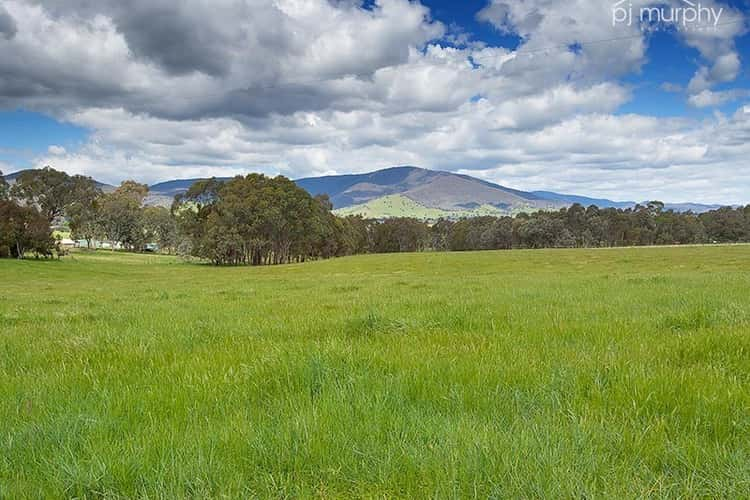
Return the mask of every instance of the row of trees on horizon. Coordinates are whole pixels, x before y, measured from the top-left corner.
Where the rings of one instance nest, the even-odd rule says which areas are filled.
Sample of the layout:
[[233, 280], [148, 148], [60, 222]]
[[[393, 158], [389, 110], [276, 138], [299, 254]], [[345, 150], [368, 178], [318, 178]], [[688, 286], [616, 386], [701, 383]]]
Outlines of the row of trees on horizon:
[[198, 258], [219, 265], [268, 265], [367, 253], [487, 250], [497, 249], [598, 247], [750, 242], [750, 206], [735, 208], [727, 207], [701, 214], [668, 211], [660, 201], [625, 209], [573, 206], [555, 211], [542, 211], [510, 217], [475, 217], [456, 221], [440, 220], [431, 224], [411, 218], [397, 218], [380, 221], [351, 216], [339, 217], [332, 213], [332, 205], [326, 195], [314, 197], [285, 177], [270, 178], [260, 174], [252, 174], [223, 182], [212, 179], [196, 183], [184, 194], [176, 197], [171, 208], [144, 206], [149, 186], [126, 180], [112, 192], [104, 193], [91, 178], [62, 172], [48, 168], [23, 172], [12, 187], [7, 184], [0, 173], [0, 257], [50, 257], [61, 254], [60, 242], [53, 237], [53, 228], [64, 225], [75, 239], [88, 242], [107, 241], [110, 247], [140, 252], [155, 245], [163, 252]]

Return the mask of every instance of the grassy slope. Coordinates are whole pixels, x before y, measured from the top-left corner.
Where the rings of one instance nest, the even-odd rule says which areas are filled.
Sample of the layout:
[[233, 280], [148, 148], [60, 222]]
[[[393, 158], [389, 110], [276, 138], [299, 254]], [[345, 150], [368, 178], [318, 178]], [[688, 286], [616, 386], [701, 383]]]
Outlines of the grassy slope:
[[215, 268], [181, 263], [166, 257], [99, 254], [55, 262], [0, 262], [0, 497], [124, 496], [183, 497], [274, 495], [486, 497], [745, 496], [750, 489], [750, 246], [609, 250], [566, 250], [371, 256], [262, 269]]
[[508, 215], [508, 213], [489, 205], [484, 205], [471, 210], [446, 210], [427, 207], [405, 196], [396, 194], [377, 198], [366, 203], [338, 209], [334, 211], [338, 216], [360, 215], [366, 218], [372, 218], [376, 219], [398, 217], [411, 217], [424, 220], [436, 220], [440, 218], [458, 219], [464, 217], [472, 217], [488, 215], [497, 216]]

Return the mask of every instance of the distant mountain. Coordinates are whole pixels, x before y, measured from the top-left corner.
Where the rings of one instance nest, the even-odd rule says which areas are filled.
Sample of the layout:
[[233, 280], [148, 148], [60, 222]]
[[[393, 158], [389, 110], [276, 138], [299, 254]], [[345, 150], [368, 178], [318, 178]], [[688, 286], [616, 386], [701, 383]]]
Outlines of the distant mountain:
[[[546, 191], [534, 191], [533, 193], [543, 198], [547, 199], [554, 200], [568, 204], [578, 203], [586, 207], [592, 205], [602, 208], [614, 208], [625, 209], [634, 207], [637, 203], [632, 201], [620, 202], [604, 199], [591, 198], [583, 196], [562, 194]], [[703, 213], [721, 208], [723, 205], [711, 205], [692, 203], [665, 203], [664, 210], [672, 210], [676, 212], [684, 212], [691, 211], [695, 213]], [[646, 205], [648, 201], [642, 201], [640, 205]]]
[[594, 205], [600, 208], [619, 208], [623, 209], [630, 208], [636, 205], [636, 202], [619, 202], [606, 199], [601, 199], [575, 195], [563, 194], [547, 191], [534, 191], [533, 193], [543, 198], [558, 201], [562, 203], [571, 205], [577, 203], [585, 207]]
[[[185, 192], [195, 183], [204, 179], [194, 178], [196, 179], [183, 179], [166, 181], [151, 185], [149, 188], [152, 193], [157, 193], [161, 195], [169, 196], [173, 197], [177, 195]], [[227, 181], [231, 179], [231, 177], [216, 178], [221, 181]]]
[[[465, 175], [424, 169], [410, 166], [399, 166], [368, 173], [305, 178], [294, 181], [312, 195], [328, 194], [336, 212], [343, 215], [356, 214], [374, 218], [384, 218], [398, 216], [409, 216], [425, 219], [470, 217], [475, 216], [512, 214], [523, 211], [552, 210], [578, 203], [584, 206], [594, 205], [603, 208], [629, 208], [635, 206], [636, 202], [618, 201], [545, 191], [527, 192], [513, 189]], [[152, 185], [146, 203], [150, 205], [170, 206], [175, 196], [186, 191], [197, 181], [202, 179], [173, 179]], [[679, 211], [691, 211], [699, 213], [720, 208], [720, 205], [706, 205], [691, 203], [666, 204], [664, 208]], [[4, 177], [12, 184], [21, 172], [15, 172]], [[114, 186], [96, 182], [105, 191], [113, 190]], [[218, 178], [224, 182], [232, 178]]]
[[[685, 212], [690, 211], [696, 213], [703, 213], [714, 210], [717, 210], [723, 207], [725, 205], [711, 205], [692, 203], [665, 203], [664, 207], [666, 211], [667, 210], [672, 210], [676, 212]], [[732, 205], [733, 209], [737, 206]]]
[[17, 172], [6, 174], [4, 174], [4, 179], [10, 184], [16, 183], [15, 182], [17, 178], [23, 171], [19, 171]]
[[[181, 179], [166, 181], [149, 186], [149, 194], [144, 202], [149, 205], [158, 206], [170, 207], [176, 195], [184, 193], [196, 182], [206, 179], [193, 178], [195, 179]], [[222, 177], [217, 180], [226, 181], [231, 179], [231, 177]]]
[[464, 175], [405, 166], [395, 167], [364, 174], [322, 177], [301, 179], [295, 182], [313, 195], [328, 194], [335, 208], [340, 209], [358, 205], [363, 205], [386, 196], [399, 195], [409, 199], [424, 207], [449, 211], [462, 211], [471, 210], [484, 206], [489, 206], [506, 213], [521, 209], [547, 209], [565, 206], [562, 203], [530, 193], [512, 189]]

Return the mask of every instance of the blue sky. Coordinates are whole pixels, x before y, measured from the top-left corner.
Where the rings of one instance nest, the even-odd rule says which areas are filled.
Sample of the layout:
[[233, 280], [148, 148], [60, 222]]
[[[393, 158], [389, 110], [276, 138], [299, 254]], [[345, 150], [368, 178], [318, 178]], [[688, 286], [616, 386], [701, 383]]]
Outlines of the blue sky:
[[[673, 32], [658, 32], [651, 35], [647, 57], [647, 61], [642, 71], [623, 79], [634, 87], [634, 98], [619, 110], [625, 113], [636, 113], [655, 116], [684, 116], [699, 118], [712, 114], [714, 110], [689, 106], [683, 94], [675, 92], [667, 92], [661, 88], [664, 83], [674, 83], [686, 88], [700, 60], [700, 55], [698, 51], [681, 43]], [[750, 88], [750, 74], [747, 66], [743, 64], [743, 68], [737, 79], [732, 82], [717, 86], [717, 90], [726, 90], [734, 88]], [[737, 39], [738, 51], [743, 61], [750, 55], [750, 36], [746, 35]], [[743, 102], [734, 102], [715, 108], [725, 113], [732, 113], [742, 106]]]
[[[115, 182], [131, 177], [148, 181], [256, 170], [293, 177], [372, 170], [401, 163], [462, 172], [523, 189], [551, 189], [633, 199], [658, 196], [670, 200], [749, 202], [750, 180], [743, 169], [741, 139], [746, 136], [745, 109], [750, 103], [750, 35], [747, 28], [748, 0], [709, 1], [707, 5], [725, 9], [716, 32], [694, 34], [668, 26], [643, 34], [639, 27], [610, 26], [611, 6], [598, 0], [454, 1], [367, 0], [363, 2], [230, 0], [172, 2], [157, 0], [149, 4], [126, 7], [113, 0], [93, 4], [64, 0], [34, 4], [25, 0], [8, 0], [0, 9], [0, 79], [0, 168], [6, 172], [45, 164]], [[169, 12], [173, 26], [150, 24], [154, 8]], [[253, 6], [252, 16], [235, 10], [246, 3]]]
[[[619, 113], [636, 113], [654, 116], [686, 116], [700, 119], [714, 111], [710, 109], [697, 109], [689, 105], [682, 94], [674, 92], [667, 92], [661, 88], [664, 83], [674, 83], [686, 88], [695, 71], [701, 56], [699, 51], [682, 43], [672, 30], [657, 31], [650, 35], [645, 64], [641, 71], [622, 79], [633, 87], [633, 98], [619, 109]], [[423, 3], [431, 8], [432, 15], [448, 24], [455, 24], [471, 35], [472, 39], [492, 45], [514, 48], [519, 44], [520, 37], [503, 33], [490, 24], [478, 21], [476, 15], [488, 2], [481, 0], [469, 0], [458, 2], [447, 0], [427, 0]], [[735, 88], [750, 88], [750, 68], [743, 64], [743, 70], [735, 81], [720, 86], [720, 91]], [[750, 55], [750, 33], [736, 39], [737, 48], [744, 62]], [[734, 0], [723, 3], [745, 12], [750, 8], [750, 2], [743, 0]], [[725, 113], [732, 113], [745, 104], [739, 102], [733, 102], [716, 108]], [[598, 41], [598, 39], [586, 39], [579, 42]]]
[[1, 111], [0, 116], [0, 161], [12, 166], [23, 168], [33, 166], [35, 157], [47, 153], [50, 146], [60, 146], [69, 151], [75, 151], [85, 144], [89, 131], [84, 128], [57, 120], [45, 114], [19, 109], [11, 111]]

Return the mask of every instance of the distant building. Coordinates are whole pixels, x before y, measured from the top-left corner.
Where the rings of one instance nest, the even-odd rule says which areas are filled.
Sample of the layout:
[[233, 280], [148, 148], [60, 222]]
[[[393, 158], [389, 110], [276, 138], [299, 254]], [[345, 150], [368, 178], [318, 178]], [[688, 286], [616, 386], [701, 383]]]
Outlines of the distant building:
[[[79, 239], [74, 242], [74, 246], [77, 248], [89, 249], [111, 249], [112, 245], [108, 242], [105, 242], [97, 240], [93, 240], [89, 241], [85, 239]], [[116, 243], [114, 249], [122, 249], [123, 247], [120, 243]]]

